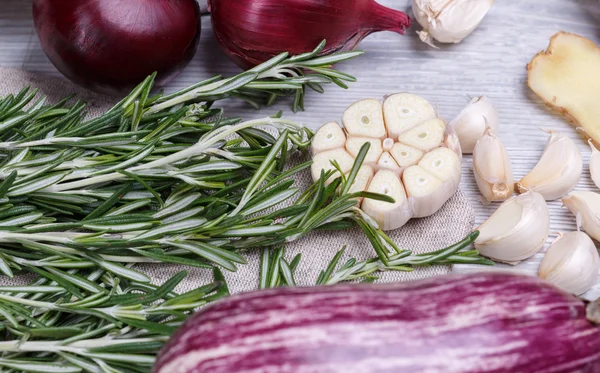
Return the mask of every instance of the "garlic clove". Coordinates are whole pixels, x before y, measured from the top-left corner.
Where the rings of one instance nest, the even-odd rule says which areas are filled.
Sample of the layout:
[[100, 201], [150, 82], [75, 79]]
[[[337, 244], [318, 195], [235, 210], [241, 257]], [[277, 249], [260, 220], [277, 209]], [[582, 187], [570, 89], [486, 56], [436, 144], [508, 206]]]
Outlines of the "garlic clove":
[[588, 142], [591, 148], [592, 152], [589, 165], [590, 174], [593, 181], [596, 186], [600, 189], [600, 152], [594, 145], [592, 140], [590, 139]]
[[364, 212], [370, 216], [377, 222], [381, 229], [386, 230], [396, 229], [404, 225], [412, 216], [408, 203], [404, 187], [401, 181], [394, 172], [387, 170], [380, 170], [373, 178], [367, 190], [370, 192], [387, 195], [393, 198], [396, 202], [392, 203], [368, 199], [364, 199], [361, 207]]
[[346, 136], [343, 130], [338, 123], [334, 122], [330, 122], [321, 127], [314, 137], [312, 141], [312, 150], [313, 154], [317, 154], [328, 150], [332, 150], [338, 148], [342, 148], [346, 142]]
[[424, 152], [418, 149], [399, 143], [395, 143], [390, 152], [390, 153], [400, 167], [404, 168], [410, 166], [415, 165], [423, 158]]
[[544, 245], [549, 235], [550, 221], [548, 206], [543, 196], [535, 192], [529, 192], [513, 197], [505, 201], [478, 229], [480, 233], [473, 246], [483, 255], [496, 261], [515, 264], [536, 254]]
[[511, 164], [506, 150], [499, 138], [488, 129], [483, 137], [478, 141], [473, 154], [473, 170], [476, 182], [479, 189], [484, 198], [489, 202], [496, 201], [503, 201], [511, 197], [514, 191], [514, 179]]
[[347, 151], [352, 157], [356, 157], [360, 151], [361, 147], [366, 143], [370, 143], [370, 147], [365, 158], [364, 163], [367, 164], [375, 164], [379, 159], [383, 151], [382, 148], [382, 141], [379, 139], [366, 138], [358, 137], [348, 137], [346, 142], [345, 147]]
[[554, 284], [564, 290], [575, 295], [581, 295], [591, 288], [596, 282], [600, 268], [600, 257], [594, 243], [589, 236], [582, 232], [577, 231], [560, 235], [549, 247], [541, 263], [538, 273], [539, 277]]
[[[343, 173], [346, 173], [350, 171], [354, 163], [354, 158], [343, 149], [334, 149], [316, 154], [313, 158], [313, 162], [311, 169], [313, 180], [319, 180], [322, 169], [326, 172], [337, 169], [330, 163], [335, 160], [339, 165]], [[340, 176], [337, 172], [326, 181], [329, 183]]]
[[384, 152], [381, 156], [378, 162], [378, 166], [383, 169], [386, 169], [399, 173], [401, 170], [400, 166], [398, 165], [392, 156], [388, 152]]
[[366, 137], [384, 139], [387, 132], [385, 127], [382, 109], [382, 105], [378, 100], [372, 99], [364, 99], [353, 104], [344, 112], [342, 121], [349, 135], [357, 137]]
[[587, 191], [577, 191], [569, 194], [569, 195], [562, 199], [563, 204], [577, 217], [578, 225], [591, 237], [600, 242], [600, 194]]
[[454, 186], [458, 186], [461, 176], [461, 164], [459, 156], [453, 151], [447, 148], [438, 148], [425, 155], [418, 165], [424, 170], [443, 182], [449, 181]]
[[461, 41], [474, 31], [474, 30], [481, 22], [493, 4], [493, 0], [413, 0], [413, 12], [418, 22], [425, 30], [418, 33], [421, 40], [433, 46], [433, 39], [443, 43], [457, 43]]
[[490, 128], [492, 133], [497, 134], [499, 126], [499, 118], [495, 109], [489, 100], [484, 96], [472, 99], [470, 102], [449, 125], [454, 129], [459, 139], [463, 154], [468, 154], [472, 153], [478, 140], [485, 134], [487, 128]]
[[[359, 170], [352, 185], [349, 190], [349, 193], [353, 193], [360, 192], [366, 190], [374, 175], [374, 172], [373, 168], [367, 165], [363, 165]], [[348, 176], [349, 172], [345, 175]]]
[[398, 93], [388, 96], [385, 100], [383, 106], [384, 117], [387, 128], [388, 137], [396, 139], [403, 133], [419, 124], [427, 120], [437, 117], [434, 107], [428, 101], [421, 97], [410, 93]]
[[405, 132], [399, 136], [399, 142], [421, 150], [427, 152], [440, 146], [444, 140], [445, 128], [445, 124], [440, 118], [433, 118]]
[[551, 137], [544, 151], [540, 160], [533, 170], [518, 182], [518, 189], [520, 193], [530, 190], [541, 193], [547, 201], [562, 198], [576, 186], [581, 176], [583, 167], [583, 162], [580, 151], [574, 141], [563, 134], [551, 131]]
[[417, 165], [409, 167], [405, 170], [402, 176], [402, 180], [405, 186], [408, 197], [409, 197], [414, 217], [419, 218], [429, 216], [438, 211], [447, 200], [447, 193], [444, 192], [443, 187], [444, 183], [419, 166]]

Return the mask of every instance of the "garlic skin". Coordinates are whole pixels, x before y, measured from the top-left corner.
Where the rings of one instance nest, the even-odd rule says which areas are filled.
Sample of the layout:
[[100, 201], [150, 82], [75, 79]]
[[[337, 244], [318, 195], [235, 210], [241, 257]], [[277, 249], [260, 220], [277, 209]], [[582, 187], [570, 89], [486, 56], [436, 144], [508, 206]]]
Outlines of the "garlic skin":
[[577, 231], [560, 235], [549, 247], [541, 263], [538, 273], [539, 277], [574, 295], [581, 295], [591, 288], [596, 282], [600, 269], [600, 257], [594, 243], [587, 234]]
[[413, 0], [412, 7], [415, 17], [418, 22], [425, 30], [418, 32], [420, 39], [431, 46], [435, 47], [433, 40], [443, 43], [458, 43], [471, 34], [474, 30], [481, 22], [493, 4], [493, 0]]
[[506, 201], [478, 228], [480, 234], [473, 245], [484, 256], [496, 261], [511, 264], [515, 264], [536, 254], [544, 245], [549, 235], [550, 221], [548, 206], [543, 196], [535, 192], [528, 192], [522, 195], [514, 196]]
[[580, 180], [583, 168], [583, 162], [581, 154], [576, 144], [568, 137], [560, 133], [550, 131], [550, 139], [537, 165], [522, 179], [518, 183], [518, 190], [520, 194], [530, 190], [541, 193], [547, 201], [559, 199], [563, 197], [572, 190]]
[[[360, 181], [351, 186], [353, 191], [365, 190], [394, 197], [395, 203], [376, 201], [366, 198], [361, 200], [361, 209], [373, 219], [384, 230], [393, 230], [401, 227], [410, 219], [430, 216], [436, 212], [455, 194], [461, 180], [461, 156], [460, 145], [454, 131], [437, 115], [433, 106], [422, 97], [407, 93], [398, 93], [386, 96], [383, 102], [372, 99], [361, 100], [351, 105], [343, 115], [343, 129], [334, 122], [326, 124], [318, 130], [313, 139], [313, 163], [311, 167], [313, 179], [317, 181], [323, 171], [332, 170], [331, 162], [335, 159], [344, 173], [348, 173], [362, 146], [367, 143], [371, 144], [363, 162]], [[330, 182], [340, 175], [334, 175], [326, 182]]]
[[453, 128], [457, 135], [462, 149], [463, 154], [472, 154], [478, 140], [486, 133], [486, 129], [490, 128], [492, 133], [497, 134], [499, 126], [499, 118], [497, 112], [489, 100], [484, 96], [472, 99], [466, 107], [460, 112], [456, 118], [451, 121], [449, 125]]
[[511, 197], [514, 191], [514, 177], [508, 154], [504, 146], [498, 137], [488, 128], [484, 136], [478, 141], [473, 153], [473, 170], [476, 182], [479, 189], [486, 201], [490, 202], [499, 201], [503, 201]]
[[589, 164], [589, 168], [591, 177], [595, 185], [600, 189], [600, 152], [594, 145], [592, 140], [590, 139], [588, 142], [591, 148], [592, 153]]
[[587, 191], [577, 191], [569, 194], [569, 195], [562, 199], [563, 204], [576, 216], [578, 228], [582, 228], [590, 236], [600, 243], [600, 194]]

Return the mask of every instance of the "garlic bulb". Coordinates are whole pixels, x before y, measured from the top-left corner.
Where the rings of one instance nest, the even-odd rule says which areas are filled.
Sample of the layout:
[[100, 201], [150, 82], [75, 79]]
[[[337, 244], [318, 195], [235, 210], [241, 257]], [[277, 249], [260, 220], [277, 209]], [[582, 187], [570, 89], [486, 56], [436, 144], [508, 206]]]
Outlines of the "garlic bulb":
[[520, 193], [530, 190], [535, 191], [543, 195], [545, 199], [549, 201], [561, 198], [571, 191], [577, 184], [582, 174], [583, 164], [581, 154], [576, 144], [568, 137], [560, 133], [549, 131], [551, 136], [539, 162], [518, 184], [518, 189]]
[[600, 242], [600, 194], [586, 191], [571, 192], [569, 195], [562, 199], [563, 204], [576, 216], [578, 228], [581, 227], [591, 237]]
[[515, 264], [534, 255], [544, 246], [549, 234], [550, 220], [548, 206], [542, 195], [535, 192], [529, 192], [506, 200], [478, 229], [481, 233], [473, 245], [483, 255], [497, 261]]
[[506, 149], [497, 136], [488, 128], [484, 136], [478, 141], [473, 154], [473, 170], [476, 182], [481, 193], [488, 202], [497, 201], [503, 201], [511, 197], [514, 191], [514, 179], [511, 164]]
[[412, 7], [415, 17], [424, 30], [417, 33], [422, 41], [434, 47], [433, 39], [443, 43], [458, 43], [471, 34], [474, 30], [481, 22], [493, 4], [493, 0], [413, 0]]
[[[383, 103], [373, 99], [362, 100], [351, 105], [343, 115], [344, 130], [336, 123], [329, 123], [320, 128], [314, 136], [312, 145], [313, 155], [312, 176], [315, 181], [320, 177], [322, 170], [334, 170], [331, 161], [335, 160], [344, 174], [349, 172], [362, 146], [366, 143], [370, 145], [358, 178], [352, 187], [352, 191], [367, 190], [371, 192], [389, 195], [396, 201], [392, 203], [364, 199], [361, 203], [362, 210], [374, 219], [383, 230], [390, 230], [400, 228], [411, 218], [429, 216], [439, 210], [446, 201], [453, 196], [458, 188], [461, 176], [460, 146], [453, 131], [438, 117], [432, 105], [421, 97], [406, 93], [398, 93], [386, 97]], [[335, 174], [328, 182], [339, 176]]]
[[498, 134], [499, 120], [498, 115], [491, 103], [485, 96], [472, 99], [470, 102], [449, 125], [454, 129], [459, 139], [463, 154], [468, 154], [472, 153], [478, 140], [483, 136], [487, 128], [490, 128], [492, 133]]
[[592, 152], [589, 165], [590, 174], [593, 181], [598, 188], [600, 188], [600, 152], [594, 145], [591, 139], [588, 141], [591, 148]]
[[600, 257], [593, 241], [583, 232], [576, 231], [560, 235], [551, 245], [548, 249], [538, 271], [538, 276], [554, 284], [560, 288], [575, 295], [581, 295], [591, 288], [596, 282], [600, 269]]

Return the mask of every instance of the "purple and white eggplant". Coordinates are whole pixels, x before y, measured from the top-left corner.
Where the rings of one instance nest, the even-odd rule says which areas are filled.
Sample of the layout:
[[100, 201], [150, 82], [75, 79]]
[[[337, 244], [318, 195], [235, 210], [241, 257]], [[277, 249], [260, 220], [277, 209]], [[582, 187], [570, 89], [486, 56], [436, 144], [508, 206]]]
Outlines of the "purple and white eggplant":
[[479, 372], [508, 373], [534, 373], [600, 372], [600, 329], [587, 319], [598, 315], [594, 304], [587, 305], [582, 301], [537, 278], [498, 272], [467, 275], [454, 275], [407, 283], [376, 285], [348, 285], [312, 288], [282, 288], [234, 296], [204, 309], [187, 321], [160, 353], [153, 373], [328, 373], [381, 372], [474, 373]]

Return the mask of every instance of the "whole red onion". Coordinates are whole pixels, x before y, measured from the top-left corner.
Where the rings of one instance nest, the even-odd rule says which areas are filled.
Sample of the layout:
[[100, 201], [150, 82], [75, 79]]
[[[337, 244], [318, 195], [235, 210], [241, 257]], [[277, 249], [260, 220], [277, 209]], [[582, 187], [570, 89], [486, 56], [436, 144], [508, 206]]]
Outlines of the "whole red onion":
[[208, 0], [211, 13], [214, 32], [220, 46], [231, 59], [242, 68], [254, 67], [283, 51], [287, 51], [295, 55], [312, 51], [324, 38], [328, 42], [322, 54], [328, 54], [333, 52], [351, 50], [363, 39], [371, 33], [381, 31], [391, 31], [403, 34], [405, 29], [410, 26], [410, 19], [405, 13], [385, 7], [372, 0]]
[[157, 72], [157, 85], [164, 84], [176, 76], [189, 62], [195, 54], [201, 30], [199, 6], [195, 0], [33, 0], [33, 14], [36, 28], [43, 50], [59, 71], [73, 81], [90, 89], [106, 93], [119, 93], [128, 91], [153, 72]]

